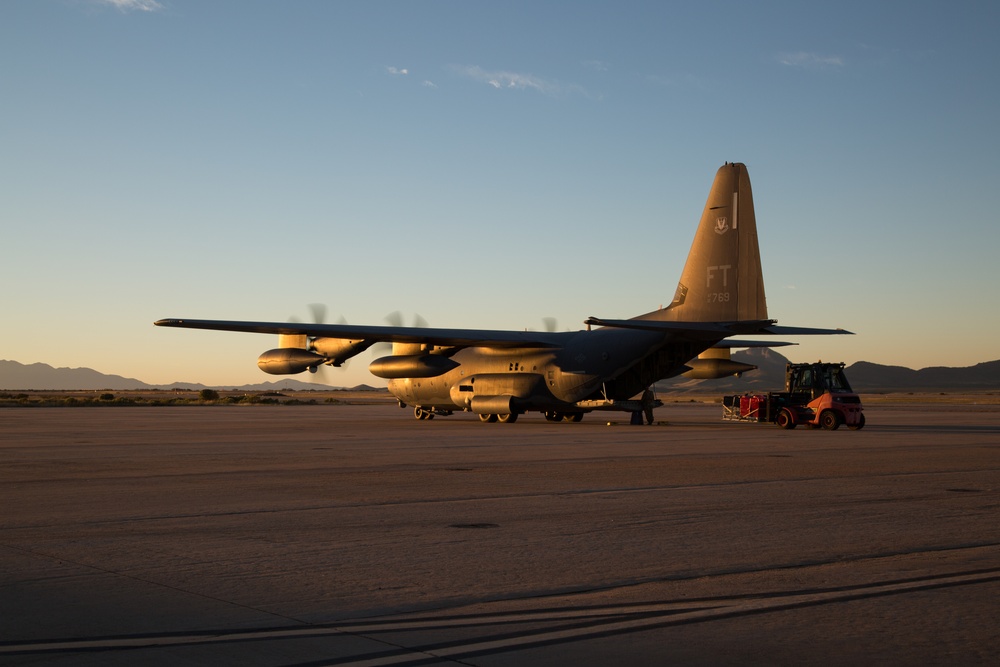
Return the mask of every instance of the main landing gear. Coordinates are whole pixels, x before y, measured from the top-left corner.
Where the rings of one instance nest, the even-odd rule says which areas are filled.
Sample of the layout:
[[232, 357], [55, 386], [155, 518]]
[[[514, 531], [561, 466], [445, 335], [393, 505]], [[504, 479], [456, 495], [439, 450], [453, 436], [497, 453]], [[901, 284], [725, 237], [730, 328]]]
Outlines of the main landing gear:
[[[560, 412], [550, 411], [544, 413], [546, 420], [552, 422], [559, 422], [576, 423], [582, 421], [585, 412]], [[512, 412], [503, 414], [478, 414], [479, 420], [484, 423], [515, 423], [521, 413]], [[436, 409], [430, 409], [419, 406], [414, 406], [413, 411], [414, 417], [419, 420], [432, 420], [436, 414], [447, 415], [453, 414], [449, 411], [447, 412]]]
[[479, 414], [480, 421], [484, 423], [513, 423], [517, 421], [518, 415], [517, 413], [509, 413], [505, 414]]
[[[478, 414], [480, 421], [487, 423], [512, 423], [516, 422], [519, 415], [518, 413], [510, 413], [506, 414]], [[447, 415], [453, 414], [449, 411], [444, 411], [433, 409], [428, 409], [421, 406], [414, 406], [413, 412], [414, 416], [417, 420], [432, 420], [436, 414]]]

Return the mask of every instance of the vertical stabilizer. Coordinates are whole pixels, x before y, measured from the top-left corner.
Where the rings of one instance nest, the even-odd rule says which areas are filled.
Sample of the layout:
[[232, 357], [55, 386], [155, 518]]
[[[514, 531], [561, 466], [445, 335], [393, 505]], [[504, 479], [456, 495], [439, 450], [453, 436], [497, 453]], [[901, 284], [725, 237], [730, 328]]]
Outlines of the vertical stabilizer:
[[727, 163], [718, 170], [707, 200], [694, 240], [672, 302], [669, 306], [636, 318], [671, 321], [718, 322], [768, 319], [750, 181], [746, 167], [741, 163]]

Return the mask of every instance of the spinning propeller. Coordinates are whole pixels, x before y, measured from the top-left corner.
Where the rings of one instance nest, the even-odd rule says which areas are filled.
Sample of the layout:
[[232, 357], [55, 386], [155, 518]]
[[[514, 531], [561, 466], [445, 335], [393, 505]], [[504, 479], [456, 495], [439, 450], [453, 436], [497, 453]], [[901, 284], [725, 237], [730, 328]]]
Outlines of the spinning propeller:
[[[312, 324], [327, 324], [328, 309], [326, 305], [321, 303], [311, 303], [306, 305], [310, 313]], [[320, 372], [321, 383], [328, 384], [330, 379], [327, 374], [327, 370], [332, 364], [328, 362], [324, 362], [308, 368], [310, 373], [314, 373]], [[310, 350], [315, 350], [315, 344], [319, 337], [308, 336], [307, 341], [306, 348]], [[301, 323], [301, 320], [295, 316], [290, 316], [288, 322], [297, 323]], [[337, 324], [347, 324], [347, 320], [342, 315]], [[348, 361], [346, 360], [336, 365], [345, 369]]]
[[[394, 327], [405, 327], [404, 316], [399, 310], [390, 313], [383, 318], [386, 323]], [[392, 343], [381, 342], [372, 345], [372, 355], [375, 357], [381, 357], [392, 353]], [[416, 328], [427, 328], [430, 324], [421, 316], [416, 313], [413, 317], [413, 322], [410, 326]]]

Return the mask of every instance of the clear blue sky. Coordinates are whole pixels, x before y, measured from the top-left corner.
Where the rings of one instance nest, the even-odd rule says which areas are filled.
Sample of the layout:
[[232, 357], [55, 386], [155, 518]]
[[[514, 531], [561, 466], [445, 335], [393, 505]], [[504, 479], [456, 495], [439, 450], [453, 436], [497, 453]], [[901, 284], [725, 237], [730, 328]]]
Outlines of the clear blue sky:
[[[4, 278], [0, 358], [98, 370], [158, 383], [185, 381], [224, 385], [271, 379], [256, 368], [256, 356], [277, 343], [267, 336], [154, 328], [152, 321], [165, 317], [271, 320], [308, 317], [307, 303], [326, 303], [334, 320], [377, 325], [394, 310], [441, 327], [540, 329], [546, 316], [576, 330], [587, 316], [630, 317], [670, 301], [715, 171], [727, 160], [747, 163], [753, 185], [770, 315], [786, 325], [845, 327], [858, 336], [812, 339], [782, 351], [795, 360], [862, 360], [915, 367], [968, 365], [1000, 358], [1000, 278], [997, 191], [1000, 184], [1000, 4], [993, 2], [287, 2], [154, 0], [13, 0], [0, 4], [0, 246]], [[333, 384], [373, 382], [366, 352]]]

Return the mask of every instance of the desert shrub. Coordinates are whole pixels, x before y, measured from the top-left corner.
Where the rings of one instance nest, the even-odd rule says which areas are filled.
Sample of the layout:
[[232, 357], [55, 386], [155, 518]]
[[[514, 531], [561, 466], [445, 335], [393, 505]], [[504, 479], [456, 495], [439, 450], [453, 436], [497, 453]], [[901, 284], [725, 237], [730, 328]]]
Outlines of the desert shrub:
[[219, 400], [220, 396], [218, 391], [211, 389], [202, 389], [199, 393], [199, 398], [204, 401], [214, 401]]
[[116, 398], [115, 397], [113, 393], [103, 393], [99, 396], [99, 400], [104, 401], [112, 401]]

